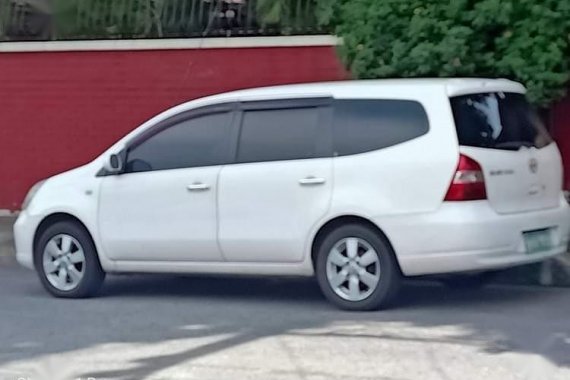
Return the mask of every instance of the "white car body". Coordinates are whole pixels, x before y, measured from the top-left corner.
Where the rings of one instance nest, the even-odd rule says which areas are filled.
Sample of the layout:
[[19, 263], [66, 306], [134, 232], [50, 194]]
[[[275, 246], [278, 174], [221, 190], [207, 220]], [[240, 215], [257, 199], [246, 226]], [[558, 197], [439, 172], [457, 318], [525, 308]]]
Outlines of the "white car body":
[[[488, 92], [525, 93], [523, 85], [505, 80], [465, 79], [357, 81], [284, 86], [238, 91], [195, 100], [173, 108], [144, 123], [89, 164], [48, 179], [21, 213], [14, 228], [18, 263], [34, 269], [34, 239], [41, 222], [54, 215], [69, 215], [81, 222], [92, 236], [103, 269], [107, 272], [155, 272], [216, 273], [311, 276], [314, 272], [312, 253], [315, 236], [328, 223], [339, 218], [352, 218], [373, 224], [381, 231], [392, 246], [403, 274], [410, 276], [496, 269], [540, 261], [566, 251], [570, 226], [570, 210], [562, 192], [562, 169], [559, 151], [554, 142], [541, 149], [526, 148], [515, 151], [484, 149], [459, 145], [450, 97]], [[119, 175], [97, 176], [112, 154], [120, 152], [130, 141], [161, 122], [182, 112], [222, 103], [319, 97], [338, 99], [387, 99], [416, 101], [422, 105], [429, 121], [429, 132], [417, 138], [382, 149], [359, 154], [308, 159], [222, 165]], [[462, 202], [445, 202], [444, 198], [457, 168], [460, 153], [479, 161], [483, 169], [488, 199]], [[523, 233], [548, 228], [553, 242], [550, 250], [528, 254]], [[538, 175], [529, 175], [529, 159], [538, 164]], [[508, 176], [495, 175], [506, 169], [511, 171]]]

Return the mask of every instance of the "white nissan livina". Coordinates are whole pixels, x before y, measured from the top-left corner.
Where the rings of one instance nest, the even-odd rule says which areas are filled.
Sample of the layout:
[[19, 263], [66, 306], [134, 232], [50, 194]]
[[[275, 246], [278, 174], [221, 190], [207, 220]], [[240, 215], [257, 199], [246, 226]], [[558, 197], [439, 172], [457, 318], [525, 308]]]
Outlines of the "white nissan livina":
[[87, 297], [99, 290], [106, 273], [133, 272], [224, 273], [258, 275], [315, 275], [325, 296], [339, 307], [354, 310], [368, 310], [386, 306], [395, 295], [402, 276], [465, 274], [475, 277], [503, 268], [545, 260], [566, 251], [570, 226], [570, 211], [562, 191], [562, 168], [559, 150], [525, 97], [525, 87], [509, 80], [469, 79], [355, 81], [284, 86], [237, 91], [191, 101], [168, 110], [146, 122], [87, 165], [44, 180], [30, 190], [14, 229], [18, 260], [23, 266], [35, 269], [47, 291], [58, 297]]

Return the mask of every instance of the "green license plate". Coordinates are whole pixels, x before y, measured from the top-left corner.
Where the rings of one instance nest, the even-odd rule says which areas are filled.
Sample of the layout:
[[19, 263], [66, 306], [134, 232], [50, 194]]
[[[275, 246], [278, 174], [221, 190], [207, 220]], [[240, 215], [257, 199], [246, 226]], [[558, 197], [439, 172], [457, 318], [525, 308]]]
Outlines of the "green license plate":
[[543, 252], [551, 250], [553, 246], [552, 238], [550, 229], [544, 229], [540, 230], [524, 232], [523, 234], [526, 247], [526, 253], [531, 254]]

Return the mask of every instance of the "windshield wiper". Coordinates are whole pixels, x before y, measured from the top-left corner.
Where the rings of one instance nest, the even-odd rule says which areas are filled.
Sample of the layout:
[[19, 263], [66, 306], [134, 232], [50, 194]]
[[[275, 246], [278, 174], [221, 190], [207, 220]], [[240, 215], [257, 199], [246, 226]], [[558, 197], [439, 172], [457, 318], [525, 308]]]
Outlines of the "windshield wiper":
[[495, 144], [495, 148], [499, 149], [518, 150], [523, 147], [525, 147], [529, 148], [534, 146], [535, 145], [527, 141], [509, 141], [511, 142], [506, 142]]

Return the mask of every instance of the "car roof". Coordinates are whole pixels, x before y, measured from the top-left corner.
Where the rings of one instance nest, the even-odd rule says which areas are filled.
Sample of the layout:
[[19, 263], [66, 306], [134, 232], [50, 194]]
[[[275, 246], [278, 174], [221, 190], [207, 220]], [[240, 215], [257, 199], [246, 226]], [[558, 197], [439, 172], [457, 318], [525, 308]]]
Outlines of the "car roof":
[[276, 98], [327, 96], [337, 98], [352, 98], [357, 97], [364, 98], [368, 96], [380, 96], [384, 93], [401, 90], [408, 92], [442, 90], [449, 96], [456, 96], [470, 93], [503, 91], [507, 92], [526, 93], [525, 88], [519, 83], [504, 79], [466, 78], [411, 78], [405, 79], [352, 80], [342, 81], [296, 84], [244, 89], [211, 96], [203, 99], [214, 102], [275, 99]]

